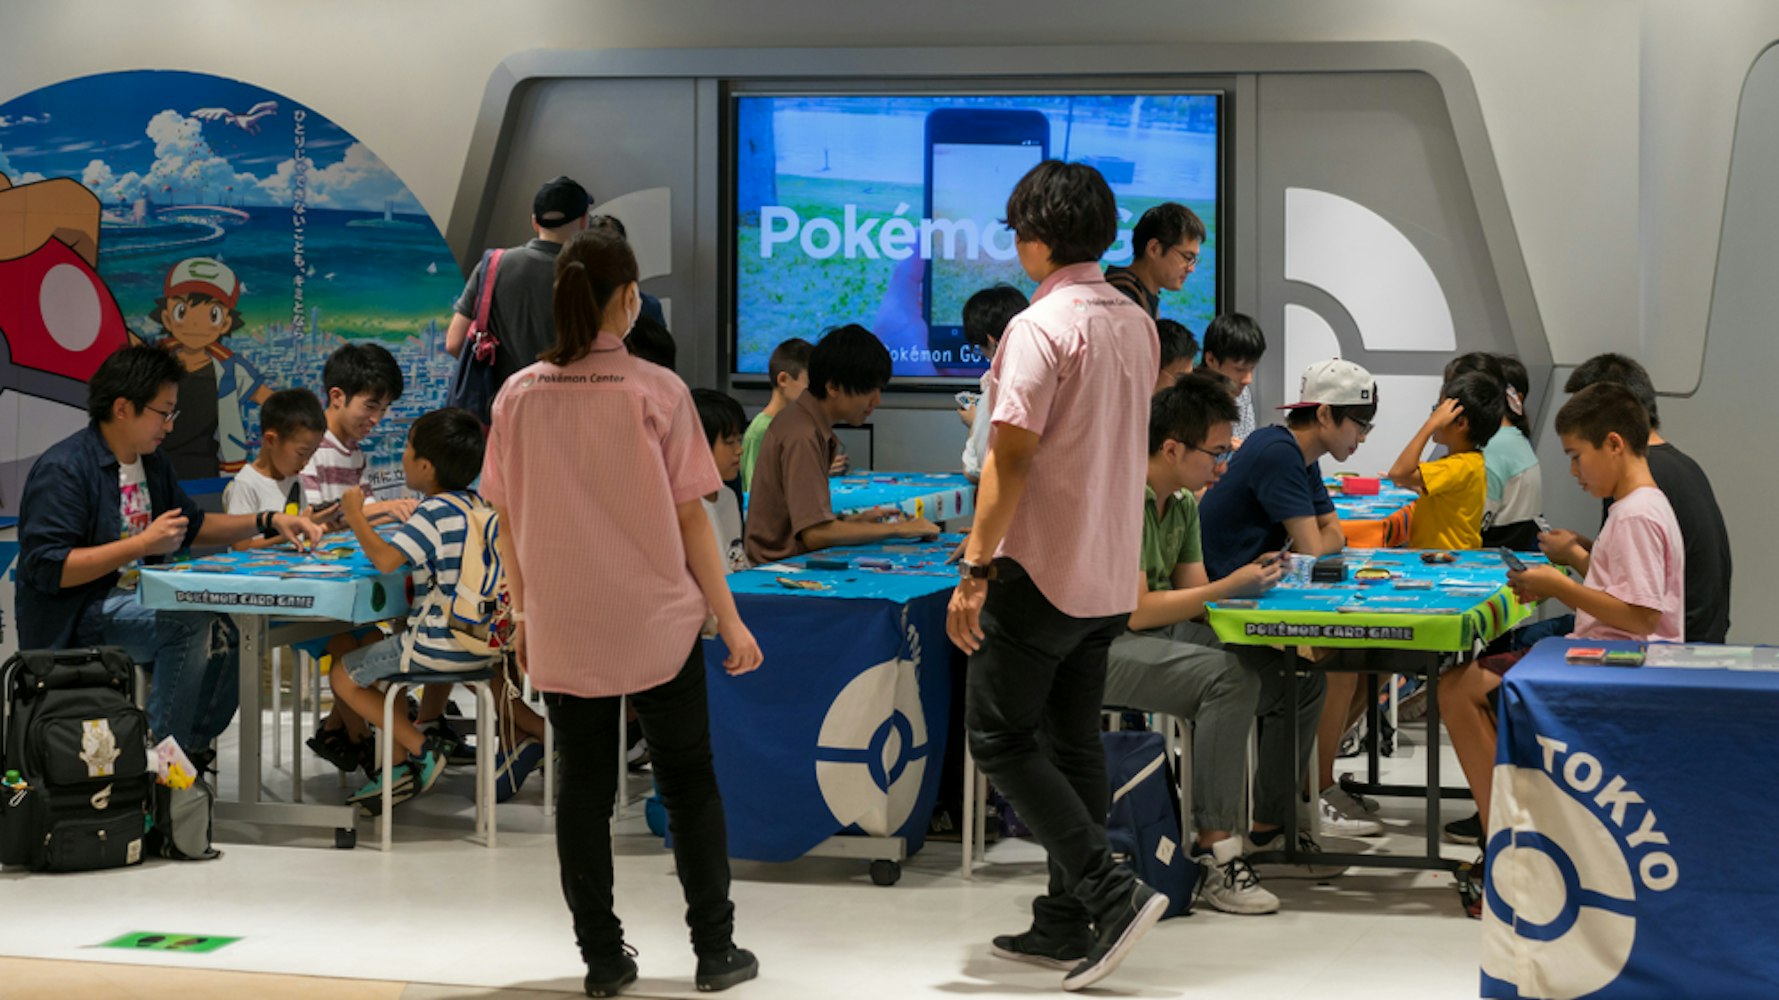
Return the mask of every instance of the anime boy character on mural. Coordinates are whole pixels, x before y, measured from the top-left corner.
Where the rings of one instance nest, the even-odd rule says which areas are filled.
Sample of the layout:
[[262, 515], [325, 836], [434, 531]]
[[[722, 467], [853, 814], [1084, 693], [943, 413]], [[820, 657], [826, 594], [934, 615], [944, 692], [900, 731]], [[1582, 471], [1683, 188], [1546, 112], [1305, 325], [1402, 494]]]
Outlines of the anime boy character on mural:
[[252, 456], [249, 448], [250, 408], [263, 403], [274, 392], [254, 366], [221, 344], [222, 339], [245, 324], [237, 304], [244, 288], [234, 272], [218, 260], [200, 257], [182, 260], [167, 273], [162, 297], [156, 300], [148, 318], [167, 334], [155, 343], [179, 358], [186, 373], [178, 389], [178, 418], [161, 447], [172, 460], [180, 479], [210, 478], [239, 471]]

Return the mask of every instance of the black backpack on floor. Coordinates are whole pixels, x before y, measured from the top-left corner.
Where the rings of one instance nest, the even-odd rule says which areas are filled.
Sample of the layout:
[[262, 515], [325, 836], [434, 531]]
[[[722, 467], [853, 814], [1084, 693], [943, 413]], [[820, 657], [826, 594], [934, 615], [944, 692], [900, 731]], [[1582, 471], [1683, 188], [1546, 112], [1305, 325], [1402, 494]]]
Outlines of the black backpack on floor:
[[50, 871], [76, 871], [133, 865], [142, 861], [155, 775], [149, 767], [147, 717], [133, 699], [134, 667], [126, 651], [115, 647], [94, 648], [16, 653], [0, 669], [0, 772], [9, 782], [0, 792], [0, 863]]

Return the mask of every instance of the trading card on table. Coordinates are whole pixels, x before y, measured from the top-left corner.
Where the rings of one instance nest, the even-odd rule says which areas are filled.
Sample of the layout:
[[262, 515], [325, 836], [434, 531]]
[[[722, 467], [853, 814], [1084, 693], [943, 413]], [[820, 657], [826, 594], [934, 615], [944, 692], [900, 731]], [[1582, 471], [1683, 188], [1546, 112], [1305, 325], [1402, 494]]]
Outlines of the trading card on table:
[[1575, 647], [1568, 650], [1565, 655], [1565, 659], [1571, 663], [1601, 663], [1607, 652], [1604, 647]]
[[1423, 562], [1430, 564], [1448, 564], [1457, 561], [1457, 556], [1453, 552], [1441, 550], [1424, 551], [1420, 557]]
[[1394, 583], [1394, 590], [1425, 591], [1433, 589], [1433, 582], [1421, 579], [1397, 579]]
[[1643, 666], [1646, 657], [1642, 650], [1610, 650], [1605, 653], [1601, 662], [1606, 665], [1627, 666]]
[[1258, 606], [1257, 601], [1250, 599], [1241, 599], [1226, 599], [1214, 602], [1214, 607], [1225, 609], [1252, 609]]
[[797, 589], [819, 591], [830, 589], [827, 585], [813, 580], [800, 580], [783, 576], [775, 577], [776, 582], [781, 586], [790, 589]]

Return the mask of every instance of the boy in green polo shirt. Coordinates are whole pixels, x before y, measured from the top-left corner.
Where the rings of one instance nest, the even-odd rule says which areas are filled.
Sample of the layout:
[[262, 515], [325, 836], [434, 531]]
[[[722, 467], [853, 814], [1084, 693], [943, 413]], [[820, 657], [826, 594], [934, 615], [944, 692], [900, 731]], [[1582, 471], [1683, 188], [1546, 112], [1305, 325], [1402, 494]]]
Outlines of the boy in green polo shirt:
[[1152, 399], [1139, 602], [1126, 632], [1111, 643], [1104, 700], [1109, 705], [1158, 712], [1193, 721], [1193, 824], [1197, 830], [1195, 853], [1205, 868], [1201, 894], [1212, 907], [1235, 914], [1275, 913], [1280, 901], [1263, 887], [1243, 856], [1243, 839], [1235, 834], [1244, 795], [1246, 745], [1261, 695], [1260, 675], [1224, 648], [1210, 627], [1198, 621], [1208, 601], [1262, 593], [1280, 578], [1283, 566], [1271, 554], [1214, 582], [1209, 580], [1203, 562], [1195, 492], [1215, 482], [1233, 449], [1231, 428], [1239, 415], [1234, 400], [1219, 383], [1202, 375], [1185, 375]]
[[799, 398], [808, 386], [808, 364], [813, 345], [801, 338], [790, 338], [777, 345], [769, 357], [768, 373], [772, 383], [771, 396], [765, 407], [748, 425], [743, 435], [741, 477], [744, 491], [751, 490], [752, 474], [766, 430], [777, 415]]

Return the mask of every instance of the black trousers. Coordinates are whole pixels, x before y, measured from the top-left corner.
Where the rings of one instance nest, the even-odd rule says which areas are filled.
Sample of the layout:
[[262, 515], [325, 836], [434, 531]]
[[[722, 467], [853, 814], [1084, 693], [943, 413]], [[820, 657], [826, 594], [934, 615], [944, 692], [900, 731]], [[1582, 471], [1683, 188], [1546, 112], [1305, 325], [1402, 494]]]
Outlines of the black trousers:
[[1076, 937], [1129, 897], [1135, 875], [1114, 863], [1105, 828], [1111, 798], [1099, 723], [1111, 639], [1125, 631], [1128, 615], [1091, 619], [1070, 618], [1049, 602], [1022, 568], [1009, 560], [997, 560], [1001, 579], [990, 582], [981, 620], [984, 642], [970, 660], [966, 706], [966, 730], [977, 764], [1014, 807], [1049, 854], [1049, 892], [1034, 902], [1035, 925], [1059, 937]]
[[[658, 687], [630, 695], [649, 746], [655, 778], [668, 815], [677, 872], [687, 905], [687, 921], [694, 950], [700, 954], [720, 954], [732, 946], [733, 916], [724, 814], [713, 768], [702, 642], [696, 642], [678, 675]], [[547, 693], [545, 698], [560, 755], [559, 799], [556, 816], [557, 844], [563, 891], [573, 917], [578, 944], [587, 962], [615, 955], [623, 943], [622, 925], [613, 909], [613, 860], [610, 824], [617, 790], [618, 740], [623, 726], [617, 697], [589, 698]]]

